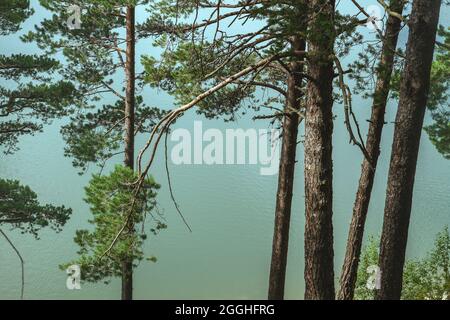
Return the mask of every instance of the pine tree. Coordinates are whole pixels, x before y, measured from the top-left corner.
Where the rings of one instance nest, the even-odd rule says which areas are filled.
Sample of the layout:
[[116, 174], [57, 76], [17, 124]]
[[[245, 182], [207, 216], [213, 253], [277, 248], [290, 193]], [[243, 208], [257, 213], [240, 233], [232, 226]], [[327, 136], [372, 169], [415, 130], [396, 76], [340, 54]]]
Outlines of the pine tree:
[[[124, 165], [134, 171], [135, 146], [134, 141], [136, 134], [148, 132], [156, 120], [164, 114], [157, 108], [146, 105], [139, 93], [143, 86], [142, 78], [136, 71], [136, 54], [135, 49], [137, 41], [146, 37], [137, 31], [138, 26], [135, 20], [136, 7], [147, 5], [149, 1], [131, 1], [126, 0], [108, 1], [95, 0], [78, 2], [81, 24], [73, 29], [68, 22], [72, 18], [68, 8], [72, 5], [72, 1], [51, 0], [42, 0], [41, 5], [54, 14], [51, 18], [45, 20], [24, 38], [28, 41], [34, 41], [50, 55], [62, 52], [65, 58], [60, 73], [65, 79], [69, 79], [78, 93], [75, 100], [76, 110], [69, 123], [63, 127], [61, 132], [67, 144], [65, 151], [66, 156], [72, 157], [74, 166], [85, 172], [91, 163], [103, 167], [108, 160], [118, 155], [124, 155]], [[133, 260], [123, 260], [122, 265], [122, 300], [132, 300], [133, 282]], [[133, 238], [136, 221], [127, 218], [126, 234]]]
[[305, 240], [305, 299], [322, 299], [331, 300], [335, 298], [334, 283], [334, 263], [332, 209], [333, 192], [332, 187], [333, 175], [332, 152], [333, 117], [332, 109], [333, 103], [333, 86], [334, 70], [333, 59], [335, 39], [335, 2], [327, 0], [315, 0], [310, 2], [309, 12], [312, 17], [309, 21], [309, 51], [308, 76], [313, 80], [308, 82], [305, 121], [305, 207], [306, 211]]
[[[237, 115], [251, 112], [255, 114], [254, 119], [269, 119], [271, 123], [282, 127], [282, 134], [279, 179], [276, 203], [274, 233], [268, 299], [283, 299], [289, 238], [290, 220], [299, 126], [302, 120], [305, 80], [303, 76], [305, 43], [304, 39], [306, 28], [306, 4], [298, 1], [279, 3], [271, 0], [261, 4], [250, 4], [244, 1], [237, 3], [234, 9], [222, 14], [224, 10], [219, 2], [216, 10], [210, 10], [207, 5], [197, 7], [195, 1], [191, 1], [191, 7], [184, 6], [174, 13], [175, 2], [171, 5], [167, 3], [158, 6], [155, 14], [146, 26], [149, 33], [164, 30], [167, 34], [157, 42], [164, 48], [169, 42], [175, 50], [166, 50], [160, 61], [153, 59], [145, 59], [148, 82], [156, 87], [163, 88], [176, 97], [179, 105], [193, 101], [211, 88], [221, 84], [234, 74], [239, 74], [246, 66], [250, 70], [220, 89], [208, 94], [197, 103], [199, 113], [209, 118], [223, 118], [227, 121], [233, 121]], [[255, 32], [234, 33], [228, 29], [227, 24], [246, 25], [247, 20], [262, 20], [262, 26]], [[210, 15], [210, 19], [200, 21], [178, 22], [178, 16], [187, 15], [195, 16], [198, 9], [203, 14]], [[269, 98], [261, 101], [255, 97], [256, 88], [266, 91]], [[252, 67], [278, 54], [278, 58], [252, 70]], [[216, 35], [213, 37], [204, 37], [204, 33]], [[273, 112], [265, 114], [266, 109]], [[279, 103], [285, 108], [278, 108]]]
[[421, 134], [430, 86], [430, 76], [433, 59], [441, 2], [440, 0], [414, 0], [409, 26], [409, 37], [404, 68], [401, 79], [399, 107], [397, 113], [388, 180], [384, 218], [380, 249], [381, 288], [377, 293], [377, 299], [400, 299], [402, 286], [403, 271], [410, 218], [414, 183]]
[[[144, 60], [147, 81], [154, 86], [165, 90], [176, 98], [178, 108], [174, 110], [158, 128], [165, 131], [178, 116], [194, 106], [198, 107], [197, 112], [211, 118], [221, 117], [227, 121], [234, 120], [238, 114], [250, 112], [256, 113], [255, 119], [269, 119], [277, 125], [282, 121], [282, 150], [279, 175], [269, 288], [269, 299], [283, 299], [287, 260], [290, 220], [299, 126], [305, 115], [305, 105], [308, 97], [306, 87], [307, 81], [313, 79], [310, 74], [305, 43], [309, 36], [307, 28], [308, 18], [307, 2], [298, 1], [248, 3], [244, 1], [235, 4], [231, 10], [222, 10], [221, 3], [214, 6], [187, 1], [181, 6], [169, 1], [156, 6], [152, 11], [154, 15], [143, 27], [150, 33], [165, 33], [156, 42], [165, 49], [160, 59], [150, 58]], [[331, 55], [342, 57], [348, 53], [349, 48], [362, 40], [354, 28], [367, 21], [340, 15], [331, 25], [338, 31], [336, 50], [331, 46]], [[257, 30], [252, 32], [233, 32], [226, 27], [243, 21], [243, 26], [251, 19], [259, 22]], [[257, 88], [270, 89], [268, 100], [257, 100], [254, 93]], [[328, 81], [332, 85], [335, 74], [332, 63]], [[330, 21], [322, 20], [317, 27], [330, 26]], [[203, 20], [189, 19], [198, 15], [210, 17]], [[271, 114], [264, 114], [265, 108], [276, 111]], [[149, 140], [157, 145], [160, 138]], [[331, 266], [319, 265], [329, 271]], [[313, 38], [317, 33], [317, 29], [311, 32]], [[180, 17], [189, 17], [186, 21]]]
[[380, 153], [381, 140], [385, 119], [385, 113], [391, 87], [391, 79], [394, 69], [395, 57], [397, 53], [397, 43], [402, 24], [398, 16], [402, 14], [406, 2], [402, 0], [394, 0], [389, 2], [389, 10], [396, 14], [389, 14], [382, 40], [382, 47], [378, 65], [375, 70], [377, 77], [377, 81], [373, 95], [372, 113], [369, 122], [369, 128], [365, 145], [368, 156], [364, 158], [353, 211], [348, 238], [346, 252], [341, 274], [338, 298], [345, 300], [352, 300], [353, 298], [359, 261], [365, 226], [378, 160]]
[[[305, 64], [305, 43], [304, 39], [306, 28], [306, 6], [303, 2], [295, 1], [280, 4], [272, 0], [261, 4], [251, 4], [244, 1], [237, 3], [233, 9], [223, 14], [222, 4], [218, 2], [216, 11], [205, 4], [198, 7], [195, 1], [187, 2], [177, 8], [175, 1], [161, 4], [155, 8], [153, 17], [146, 23], [145, 27], [151, 34], [164, 29], [165, 33], [156, 43], [165, 48], [170, 43], [170, 50], [165, 50], [160, 60], [149, 58], [144, 60], [147, 73], [146, 79], [152, 85], [166, 90], [176, 98], [179, 106], [195, 101], [197, 96], [203, 98], [196, 103], [198, 113], [210, 118], [222, 118], [226, 121], [233, 121], [239, 114], [254, 113], [254, 119], [269, 119], [271, 124], [282, 127], [281, 150], [278, 189], [276, 199], [275, 222], [268, 299], [283, 299], [284, 292], [289, 236], [290, 219], [299, 126], [303, 118], [305, 80], [302, 74]], [[256, 31], [248, 33], [234, 33], [226, 27], [229, 23], [237, 25], [241, 21], [244, 26], [248, 20], [262, 20], [262, 26]], [[178, 16], [187, 15], [195, 16], [198, 9], [201, 14], [210, 15], [210, 19], [178, 22]], [[233, 74], [242, 74], [220, 89], [210, 93], [210, 88], [214, 88], [224, 83]], [[258, 88], [267, 92], [267, 100], [256, 99], [255, 93]], [[273, 55], [279, 57], [264, 64]], [[252, 68], [262, 62], [262, 66]], [[266, 115], [265, 110], [273, 111]], [[250, 70], [243, 74], [241, 70]]]

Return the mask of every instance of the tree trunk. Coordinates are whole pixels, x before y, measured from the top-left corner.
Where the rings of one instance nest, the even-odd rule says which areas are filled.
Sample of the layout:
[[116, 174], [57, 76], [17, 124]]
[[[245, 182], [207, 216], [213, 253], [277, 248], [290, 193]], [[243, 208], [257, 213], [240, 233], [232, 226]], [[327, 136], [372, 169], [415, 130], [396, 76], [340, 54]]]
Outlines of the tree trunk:
[[133, 298], [133, 262], [131, 261], [123, 261], [122, 264], [122, 288], [121, 299], [124, 300], [132, 300]]
[[309, 27], [308, 74], [310, 78], [307, 88], [307, 97], [305, 127], [305, 201], [306, 215], [305, 238], [305, 299], [325, 299], [330, 300], [335, 298], [334, 286], [333, 251], [332, 200], [332, 180], [333, 176], [332, 149], [333, 118], [332, 109], [333, 101], [332, 92], [334, 72], [332, 56], [335, 37], [334, 28], [335, 0], [312, 0], [310, 12], [311, 18]]
[[134, 134], [135, 112], [135, 8], [130, 6], [131, 7], [127, 7], [126, 20], [126, 39], [127, 43], [126, 50], [126, 71], [125, 69], [127, 83], [126, 88], [125, 115], [125, 158], [124, 162], [127, 167], [134, 169]]
[[[124, 139], [125, 149], [125, 154], [124, 165], [134, 170], [134, 134], [135, 112], [135, 8], [132, 6], [128, 6], [126, 16], [126, 37], [127, 41], [126, 52], [126, 64], [125, 69], [127, 85], [126, 84], [125, 118], [125, 135]], [[122, 300], [132, 300], [133, 286], [133, 261], [127, 260], [122, 262]], [[129, 232], [134, 232], [134, 224], [131, 220], [128, 229]]]
[[[303, 70], [303, 61], [295, 61], [290, 64], [290, 73], [288, 79], [288, 86], [284, 120], [283, 125], [282, 147], [281, 151], [279, 172], [278, 187], [276, 201], [275, 222], [273, 240], [272, 255], [268, 296], [269, 300], [281, 300], [284, 298], [285, 278], [287, 261], [292, 198], [293, 192], [297, 145], [298, 129], [300, 118], [299, 113], [300, 109], [300, 105], [302, 78], [300, 74]], [[293, 42], [293, 50], [300, 51], [305, 51], [305, 41], [295, 38]]]
[[[390, 89], [390, 84], [394, 61], [396, 47], [401, 26], [401, 20], [391, 15], [390, 15], [386, 24], [385, 39], [383, 44], [380, 62], [377, 69], [377, 79], [366, 145], [367, 152], [371, 160], [371, 163], [365, 158], [363, 160], [359, 184], [353, 209], [353, 213], [349, 231], [346, 252], [341, 274], [340, 287], [338, 295], [338, 299], [345, 300], [351, 300], [353, 299], [361, 250], [366, 218], [370, 201], [371, 195], [380, 149], [381, 137], [385, 119], [385, 111]], [[401, 14], [403, 10], [404, 4], [404, 0], [391, 1], [390, 10], [397, 13]]]
[[430, 73], [433, 57], [441, 0], [414, 0], [409, 24], [409, 36], [406, 55], [406, 62], [402, 77], [400, 89], [400, 98], [396, 120], [388, 180], [383, 227], [380, 249], [381, 288], [376, 295], [376, 299], [400, 299], [401, 295], [404, 265], [412, 201], [414, 181], [422, 128], [430, 84]]

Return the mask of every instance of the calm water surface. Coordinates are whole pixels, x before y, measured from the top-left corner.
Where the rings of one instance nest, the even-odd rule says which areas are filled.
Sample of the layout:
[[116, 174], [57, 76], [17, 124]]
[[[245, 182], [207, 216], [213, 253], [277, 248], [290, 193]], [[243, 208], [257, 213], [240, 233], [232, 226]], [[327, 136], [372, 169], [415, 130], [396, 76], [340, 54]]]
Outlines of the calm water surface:
[[[151, 172], [162, 186], [158, 196], [159, 207], [164, 213], [169, 228], [156, 237], [149, 237], [145, 246], [146, 256], [156, 255], [158, 263], [142, 262], [135, 272], [135, 298], [140, 299], [266, 299], [273, 226], [277, 176], [260, 176], [258, 166], [243, 165], [225, 166], [170, 166], [176, 198], [194, 231], [189, 233], [174, 209], [168, 191], [161, 153]], [[31, 299], [120, 299], [120, 282], [114, 279], [111, 284], [83, 284], [81, 291], [70, 291], [65, 288], [66, 274], [57, 266], [76, 257], [77, 247], [72, 240], [76, 229], [91, 228], [87, 222], [90, 217], [88, 207], [83, 201], [83, 189], [89, 180], [89, 175], [79, 176], [69, 160], [63, 156], [64, 143], [59, 134], [60, 122], [56, 122], [39, 135], [21, 138], [20, 151], [11, 156], [0, 155], [0, 174], [2, 178], [18, 179], [34, 188], [42, 202], [73, 207], [73, 216], [60, 234], [43, 231], [38, 242], [31, 236], [6, 230], [24, 256], [26, 271], [25, 298]], [[419, 158], [408, 248], [408, 257], [422, 257], [432, 246], [435, 234], [450, 222], [450, 163], [437, 153], [424, 132]], [[334, 164], [334, 214], [335, 268], [337, 277], [342, 262], [350, 217], [360, 171], [361, 155], [357, 148], [348, 144], [348, 135], [345, 129], [341, 105], [335, 104]], [[303, 232], [304, 218], [303, 147], [300, 143], [296, 172], [286, 294], [288, 299], [300, 299], [303, 295]], [[366, 237], [380, 234], [381, 230], [390, 149], [396, 105], [392, 103], [389, 107], [381, 155], [366, 228]], [[15, 254], [4, 240], [0, 240], [0, 299], [17, 299], [20, 295], [20, 264]], [[248, 115], [231, 124], [204, 120], [204, 128], [267, 128], [267, 122], [253, 122]], [[369, 114], [370, 103], [355, 97], [354, 108], [365, 130]], [[148, 91], [145, 96], [155, 105], [170, 107], [172, 100], [162, 92]], [[177, 122], [176, 127], [192, 129], [194, 120], [200, 118], [192, 111]], [[1, 49], [2, 54], [35, 50], [11, 40], [10, 45]], [[38, 21], [40, 13], [25, 24], [25, 30]], [[143, 136], [138, 138], [138, 147], [146, 141]], [[108, 167], [120, 162], [120, 158], [115, 158]]]

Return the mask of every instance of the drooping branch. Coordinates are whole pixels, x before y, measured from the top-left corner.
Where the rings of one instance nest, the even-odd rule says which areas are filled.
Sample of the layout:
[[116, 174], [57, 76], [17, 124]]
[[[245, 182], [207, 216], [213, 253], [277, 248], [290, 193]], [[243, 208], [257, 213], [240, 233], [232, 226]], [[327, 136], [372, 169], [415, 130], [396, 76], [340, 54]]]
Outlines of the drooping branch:
[[[144, 147], [140, 152], [138, 158], [138, 166], [140, 175], [145, 176], [153, 162], [156, 154], [156, 150], [163, 133], [164, 133], [178, 116], [190, 109], [209, 96], [230, 84], [252, 72], [258, 71], [262, 67], [282, 56], [287, 56], [287, 54], [281, 54], [279, 55], [275, 55], [261, 60], [255, 64], [248, 67], [233, 75], [206, 91], [199, 95], [190, 102], [178, 108], [173, 110], [166, 115], [154, 128], [149, 139]], [[149, 161], [146, 168], [142, 171], [142, 159], [143, 155], [148, 149], [154, 141], [155, 137], [160, 129], [160, 131], [156, 139], [154, 147]]]
[[178, 203], [175, 198], [173, 189], [172, 184], [168, 162], [168, 132], [166, 132], [165, 137], [165, 156], [164, 154], [165, 160], [165, 166], [166, 174], [168, 182], [168, 186], [170, 194], [171, 199], [177, 211], [183, 222], [191, 233], [193, 231], [192, 230], [190, 226], [181, 211], [179, 207]]
[[19, 258], [20, 259], [21, 267], [21, 298], [23, 301], [24, 295], [25, 278], [24, 265], [24, 260], [22, 256], [19, 251], [13, 243], [5, 233], [4, 231], [0, 229], [0, 232], [4, 237], [13, 249]]

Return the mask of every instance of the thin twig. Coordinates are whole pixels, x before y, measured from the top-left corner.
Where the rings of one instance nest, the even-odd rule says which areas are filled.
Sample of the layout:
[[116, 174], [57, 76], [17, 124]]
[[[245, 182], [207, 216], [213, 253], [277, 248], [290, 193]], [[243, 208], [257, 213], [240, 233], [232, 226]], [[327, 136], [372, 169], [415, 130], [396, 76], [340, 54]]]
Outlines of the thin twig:
[[5, 233], [0, 228], [0, 233], [4, 236], [7, 241], [11, 246], [18, 256], [20, 260], [21, 264], [21, 300], [25, 299], [24, 298], [25, 277], [24, 266], [24, 261], [20, 253], [13, 243]]
[[168, 132], [166, 132], [165, 139], [165, 167], [168, 181], [168, 185], [171, 198], [178, 213], [183, 221], [183, 222], [192, 234], [192, 230], [190, 226], [179, 208], [179, 206], [175, 198], [173, 191], [170, 175], [168, 163]]

